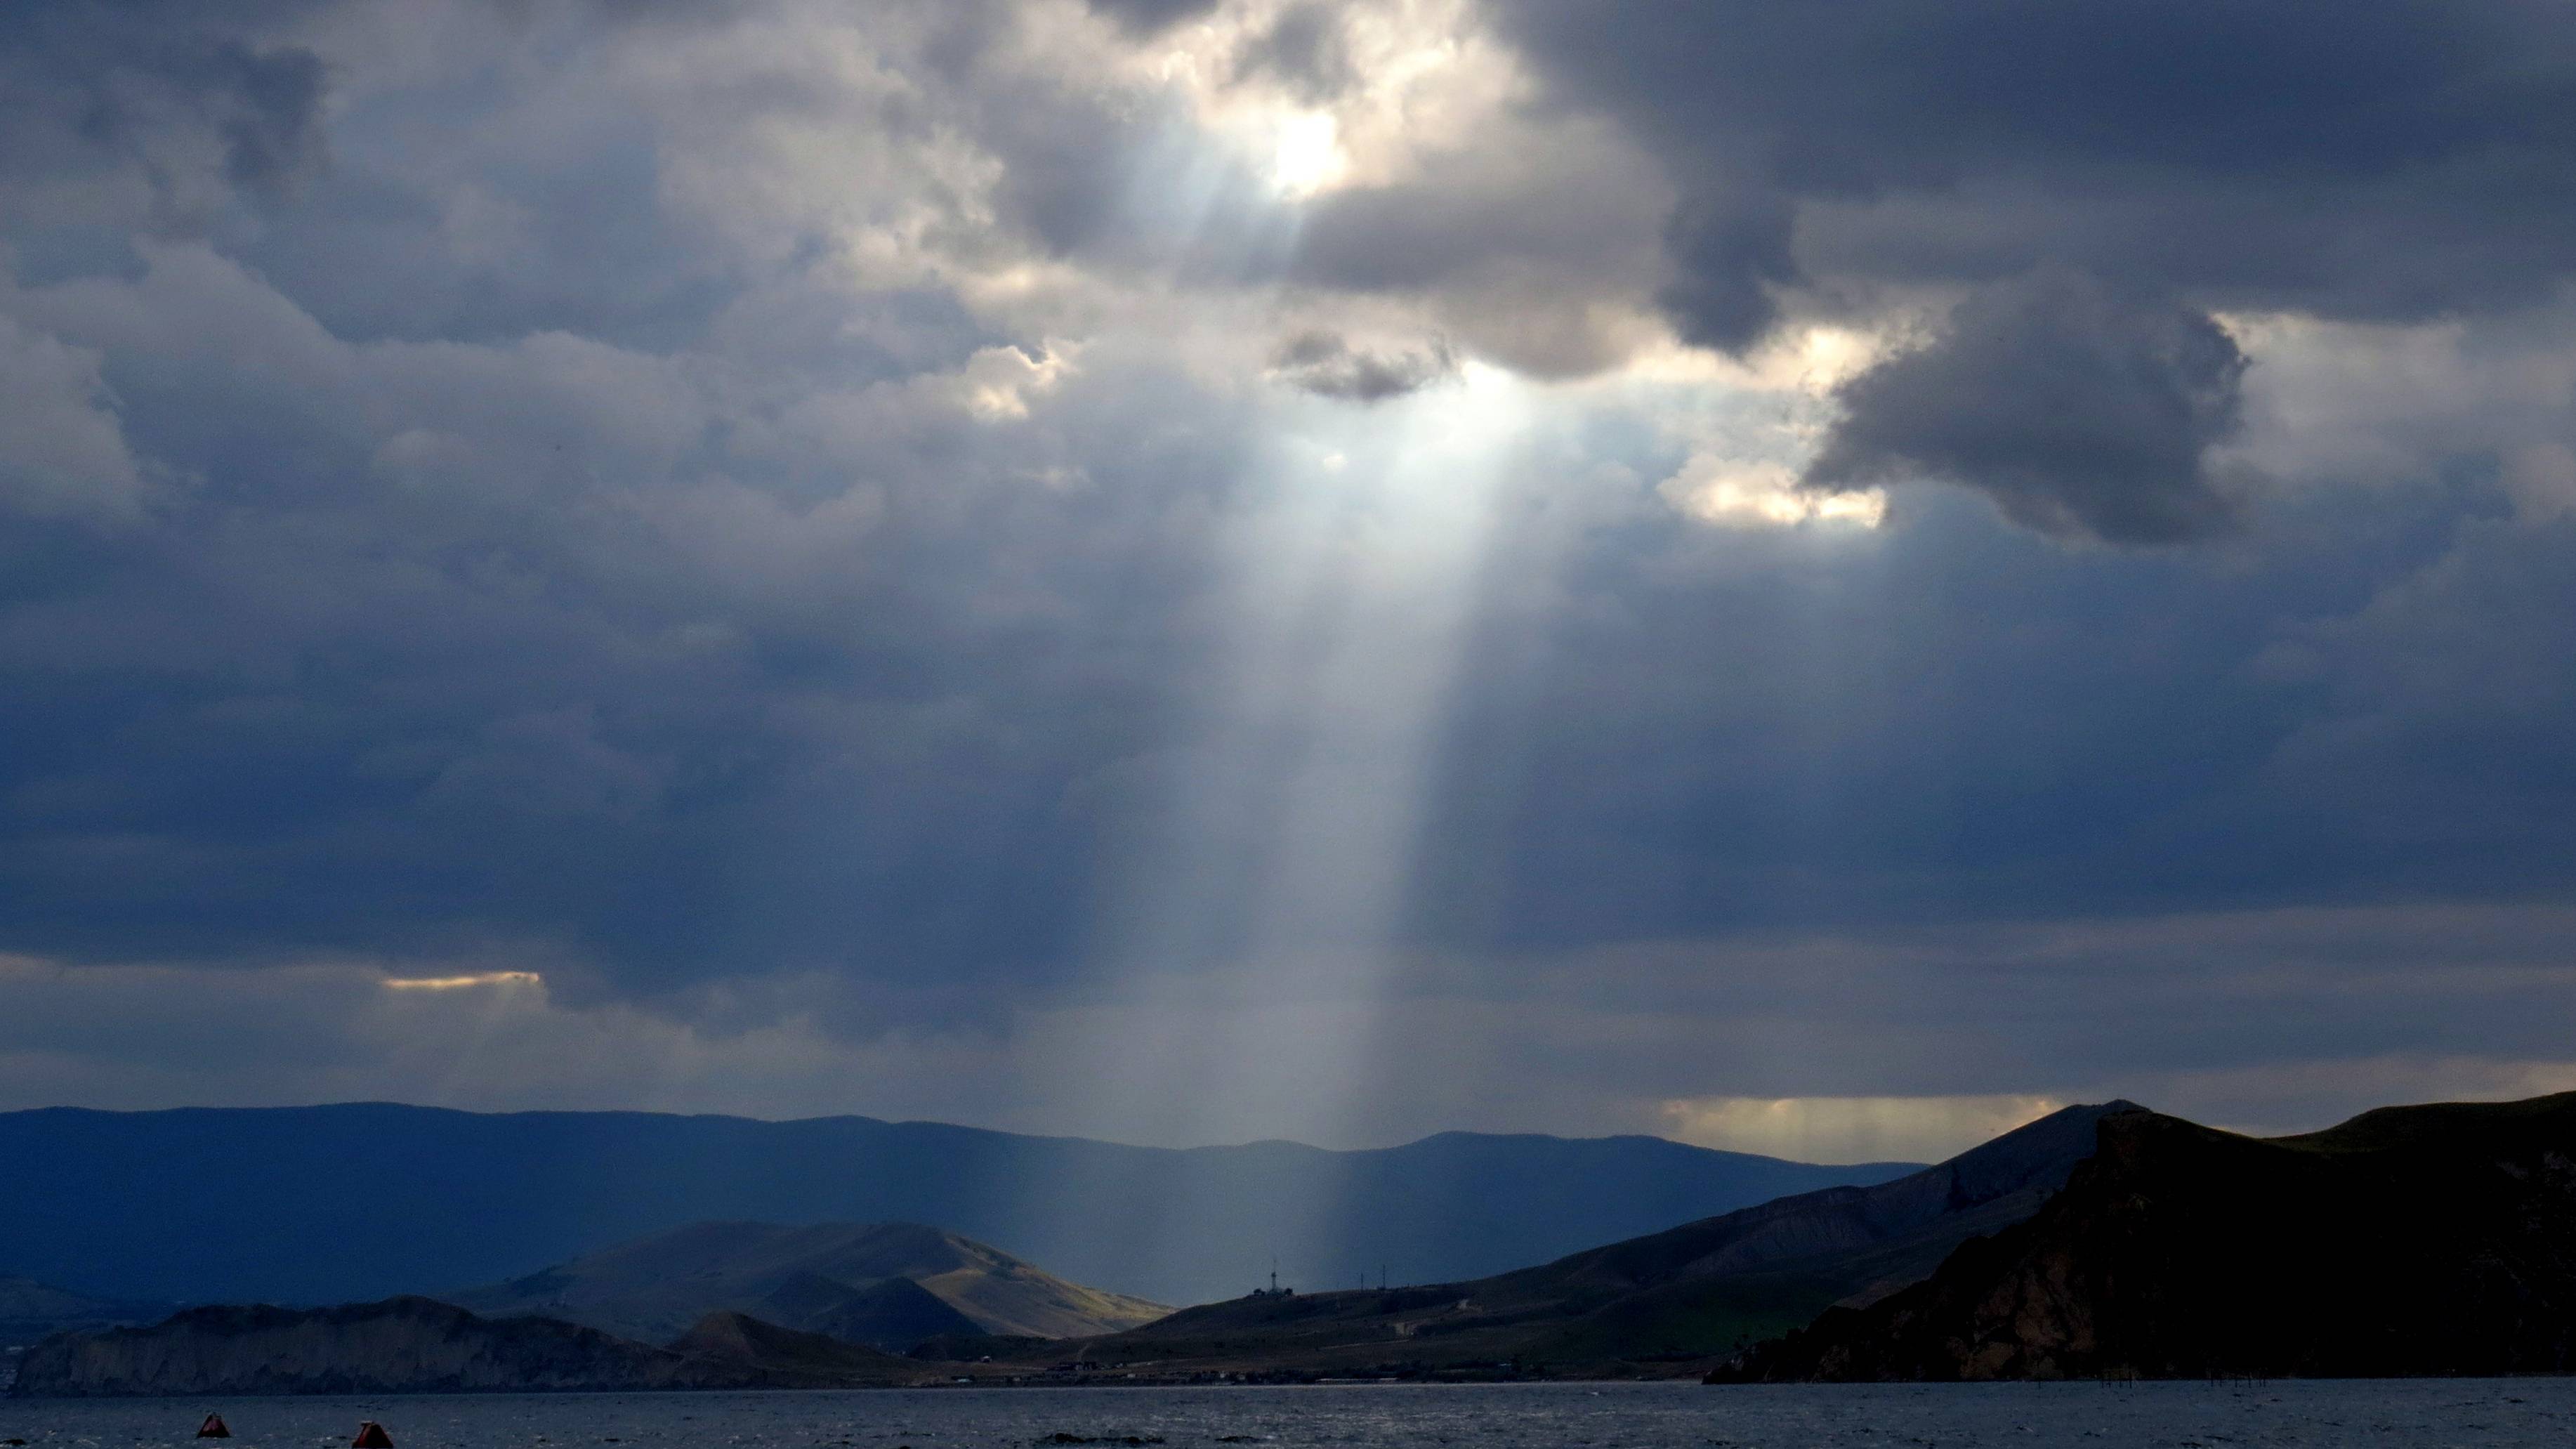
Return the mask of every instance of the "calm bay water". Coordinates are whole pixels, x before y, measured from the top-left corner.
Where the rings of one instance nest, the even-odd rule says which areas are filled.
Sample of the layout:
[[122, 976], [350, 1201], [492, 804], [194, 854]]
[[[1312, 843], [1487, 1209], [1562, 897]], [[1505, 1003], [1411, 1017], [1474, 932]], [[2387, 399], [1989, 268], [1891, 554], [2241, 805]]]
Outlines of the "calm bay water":
[[933, 1390], [835, 1393], [394, 1397], [227, 1400], [0, 1400], [0, 1439], [25, 1439], [32, 1449], [194, 1449], [193, 1429], [209, 1409], [224, 1413], [237, 1449], [322, 1449], [346, 1445], [362, 1419], [385, 1423], [399, 1449], [1015, 1449], [1067, 1435], [1105, 1443], [1158, 1439], [1171, 1449], [1245, 1442], [1282, 1446], [1492, 1446], [1496, 1449], [1804, 1449], [1962, 1449], [2063, 1444], [2099, 1449], [2246, 1449], [2250, 1446], [2540, 1446], [2576, 1440], [2576, 1379], [2293, 1382], [2255, 1386], [2182, 1384], [1701, 1388], [1696, 1385], [1315, 1386], [1298, 1388]]

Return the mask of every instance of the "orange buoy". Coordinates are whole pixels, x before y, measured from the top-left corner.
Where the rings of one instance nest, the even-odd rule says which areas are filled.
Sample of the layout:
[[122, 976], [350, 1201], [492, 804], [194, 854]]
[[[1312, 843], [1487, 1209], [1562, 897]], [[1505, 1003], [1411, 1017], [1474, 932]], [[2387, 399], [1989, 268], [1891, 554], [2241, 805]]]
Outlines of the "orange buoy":
[[352, 1449], [393, 1449], [392, 1441], [382, 1426], [374, 1421], [364, 1421], [357, 1436], [352, 1442]]
[[209, 1413], [197, 1431], [195, 1437], [202, 1439], [209, 1438], [232, 1438], [231, 1432], [219, 1413]]

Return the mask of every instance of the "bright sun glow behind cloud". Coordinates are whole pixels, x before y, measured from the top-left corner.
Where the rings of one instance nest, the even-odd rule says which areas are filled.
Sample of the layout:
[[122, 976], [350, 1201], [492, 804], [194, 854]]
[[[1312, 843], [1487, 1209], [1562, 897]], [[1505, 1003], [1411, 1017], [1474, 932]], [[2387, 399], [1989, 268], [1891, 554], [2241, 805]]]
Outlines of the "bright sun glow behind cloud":
[[1314, 194], [1338, 182], [1347, 170], [1348, 161], [1338, 142], [1338, 123], [1329, 112], [1294, 113], [1279, 121], [1268, 174], [1273, 185], [1284, 197], [1299, 198]]

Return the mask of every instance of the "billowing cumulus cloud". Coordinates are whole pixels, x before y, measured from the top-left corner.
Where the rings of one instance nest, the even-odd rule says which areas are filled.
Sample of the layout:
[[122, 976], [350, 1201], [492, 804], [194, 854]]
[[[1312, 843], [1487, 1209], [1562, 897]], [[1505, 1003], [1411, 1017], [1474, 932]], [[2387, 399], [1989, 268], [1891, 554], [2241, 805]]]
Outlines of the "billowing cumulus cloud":
[[[1363, 1142], [1449, 1125], [1933, 1138], [2027, 1100], [2128, 1095], [2278, 1127], [2393, 1093], [2552, 1081], [2562, 907], [2576, 886], [2576, 659], [2563, 643], [2576, 489], [2576, 359], [2561, 291], [2566, 22], [2502, 2], [2338, 17], [2230, 6], [1879, 5], [1828, 27], [1797, 9], [1262, 0], [750, 0], [722, 7], [296, 3], [22, 7], [0, 31], [0, 609], [0, 1080], [15, 1103], [388, 1095], [461, 1102], [886, 1111], [1181, 1141], [1272, 1132]], [[186, 1075], [190, 1023], [269, 1019], [280, 1047]], [[430, 1043], [373, 1076], [371, 1044]]]
[[[1882, 0], [1856, 14], [1759, 4], [1558, 6], [1542, 0], [1498, 0], [1494, 12], [1528, 57], [1573, 99], [1618, 113], [1665, 156], [1710, 218], [1682, 232], [1726, 230], [1713, 219], [1795, 211], [1798, 277], [1996, 279], [2047, 261], [2229, 299], [2289, 302], [2330, 315], [2392, 317], [2537, 299], [2566, 268], [2563, 240], [2576, 214], [2541, 178], [2564, 176], [2575, 136], [2562, 104], [2576, 87], [2576, 46], [2554, 6], [2519, 3], [2389, 5], [2360, 16], [2306, 9], [2129, 0], [2075, 12], [2037, 0]], [[1779, 266], [1769, 248], [1682, 245], [1675, 258], [1688, 274], [1760, 275]]]

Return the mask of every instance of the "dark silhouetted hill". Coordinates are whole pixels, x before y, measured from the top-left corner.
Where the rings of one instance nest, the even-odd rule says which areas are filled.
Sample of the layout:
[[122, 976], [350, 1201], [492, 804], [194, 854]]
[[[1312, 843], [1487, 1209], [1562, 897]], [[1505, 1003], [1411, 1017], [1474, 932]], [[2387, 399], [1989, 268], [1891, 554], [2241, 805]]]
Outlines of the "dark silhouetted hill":
[[760, 1298], [759, 1316], [764, 1320], [891, 1352], [908, 1353], [927, 1341], [978, 1336], [985, 1330], [944, 1299], [908, 1277], [891, 1277], [857, 1289], [810, 1273], [795, 1276]]
[[993, 1248], [936, 1228], [910, 1223], [789, 1225], [708, 1221], [611, 1247], [517, 1278], [444, 1296], [484, 1315], [539, 1313], [659, 1343], [718, 1310], [744, 1312], [774, 1324], [903, 1352], [932, 1337], [989, 1334], [1059, 1337], [1114, 1332], [1162, 1317], [1167, 1307], [1074, 1284]]
[[1929, 1274], [1960, 1242], [2031, 1217], [2093, 1148], [2096, 1122], [2142, 1109], [2115, 1102], [2067, 1108], [1934, 1167], [1870, 1187], [1842, 1187], [1796, 1195], [1560, 1258], [1547, 1264], [1468, 1281], [1371, 1291], [1245, 1297], [1193, 1307], [1138, 1329], [1073, 1346], [1035, 1345], [1012, 1355], [1026, 1362], [1072, 1356], [1156, 1372], [1342, 1372], [1393, 1367], [1510, 1363], [1557, 1372], [1612, 1371], [1645, 1363], [1711, 1361], [1763, 1336], [1805, 1323], [1835, 1302], [1865, 1303]]
[[57, 1109], [0, 1114], [0, 1178], [23, 1189], [0, 1195], [0, 1247], [12, 1270], [106, 1299], [332, 1302], [490, 1281], [702, 1220], [933, 1222], [1082, 1282], [1160, 1302], [1188, 1303], [1242, 1293], [1277, 1259], [1285, 1276], [1310, 1286], [1356, 1282], [1382, 1265], [1414, 1281], [1477, 1277], [1793, 1193], [1899, 1176], [1911, 1166], [1819, 1167], [1638, 1137], [1592, 1139], [1444, 1134], [1392, 1149], [1340, 1153], [1281, 1143], [1176, 1151], [852, 1117], [785, 1122], [625, 1113], [478, 1114], [391, 1105], [118, 1113]]
[[1865, 1307], [1829, 1311], [1808, 1328], [1756, 1348], [1719, 1377], [1755, 1380], [1930, 1380], [2113, 1377], [2483, 1375], [2567, 1371], [2576, 1366], [2576, 1093], [2505, 1104], [2452, 1104], [2376, 1110], [2326, 1132], [2276, 1139], [2246, 1138], [2148, 1112], [2105, 1118], [2098, 1151], [2031, 1220], [1962, 1246], [1927, 1280]]
[[867, 1385], [895, 1385], [921, 1382], [923, 1376], [919, 1364], [822, 1334], [797, 1331], [739, 1313], [719, 1312], [707, 1315], [670, 1346], [671, 1351], [698, 1365], [720, 1368], [729, 1366], [759, 1380], [764, 1387], [799, 1388], [843, 1388]]

